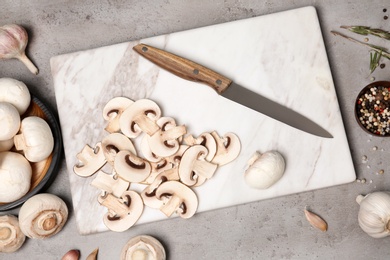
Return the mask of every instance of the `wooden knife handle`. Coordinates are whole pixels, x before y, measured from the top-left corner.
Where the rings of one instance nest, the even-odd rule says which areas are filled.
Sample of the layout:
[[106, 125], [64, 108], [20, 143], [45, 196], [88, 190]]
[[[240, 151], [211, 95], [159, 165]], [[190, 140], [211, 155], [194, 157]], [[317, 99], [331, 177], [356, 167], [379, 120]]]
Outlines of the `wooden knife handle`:
[[211, 87], [220, 94], [227, 89], [232, 82], [233, 81], [213, 71], [194, 62], [184, 58], [154, 47], [143, 44], [139, 44], [133, 47], [133, 49], [142, 56], [162, 68], [178, 76], [187, 80], [203, 83]]

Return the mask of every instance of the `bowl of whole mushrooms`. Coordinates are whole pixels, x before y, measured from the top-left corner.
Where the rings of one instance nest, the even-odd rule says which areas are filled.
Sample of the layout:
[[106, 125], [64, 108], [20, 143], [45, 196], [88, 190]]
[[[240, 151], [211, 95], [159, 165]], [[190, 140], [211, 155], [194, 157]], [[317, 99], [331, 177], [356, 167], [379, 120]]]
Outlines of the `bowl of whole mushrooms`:
[[21, 204], [44, 188], [47, 188], [56, 175], [61, 158], [62, 146], [62, 140], [59, 126], [57, 120], [44, 103], [35, 96], [31, 95], [26, 85], [22, 82], [15, 79], [7, 78], [0, 78], [0, 123], [1, 127], [0, 136], [0, 211], [8, 210]]

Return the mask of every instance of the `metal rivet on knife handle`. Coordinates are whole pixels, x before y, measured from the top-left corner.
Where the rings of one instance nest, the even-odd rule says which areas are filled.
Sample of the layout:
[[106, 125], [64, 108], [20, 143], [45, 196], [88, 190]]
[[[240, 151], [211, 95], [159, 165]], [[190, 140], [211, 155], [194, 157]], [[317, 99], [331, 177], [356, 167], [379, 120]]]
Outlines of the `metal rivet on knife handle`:
[[150, 46], [143, 44], [139, 44], [133, 47], [133, 49], [142, 56], [162, 68], [182, 78], [193, 81], [203, 83], [211, 87], [220, 94], [224, 92], [233, 81], [216, 72], [184, 58], [160, 49]]

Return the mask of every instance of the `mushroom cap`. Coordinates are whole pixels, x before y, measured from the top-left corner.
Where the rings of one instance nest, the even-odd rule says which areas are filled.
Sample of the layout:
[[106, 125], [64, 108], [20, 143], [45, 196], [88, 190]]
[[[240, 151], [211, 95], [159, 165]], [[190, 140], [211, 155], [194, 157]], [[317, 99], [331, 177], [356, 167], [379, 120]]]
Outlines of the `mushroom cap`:
[[0, 152], [0, 202], [7, 203], [15, 201], [25, 195], [29, 190], [31, 185], [32, 169], [30, 164], [25, 158], [25, 157], [18, 153], [7, 151], [3, 152]]
[[54, 138], [50, 127], [47, 122], [43, 119], [39, 117], [35, 116], [30, 116], [25, 118], [21, 121], [20, 134], [17, 134], [14, 138], [15, 148], [18, 150], [23, 150], [24, 156], [31, 162], [37, 162], [41, 161], [45, 159], [52, 153], [54, 146]]
[[12, 139], [4, 140], [0, 141], [0, 152], [7, 151], [8, 151], [13, 147], [14, 143], [13, 138], [10, 138]]
[[142, 255], [144, 260], [166, 260], [166, 255], [165, 250], [162, 244], [155, 238], [151, 236], [147, 235], [141, 235], [132, 238], [128, 241], [122, 249], [121, 253], [120, 260], [129, 260], [138, 259], [135, 255]]
[[275, 151], [269, 151], [262, 154], [256, 152], [248, 162], [248, 167], [244, 174], [245, 181], [250, 187], [258, 189], [267, 189], [278, 181], [283, 176], [285, 169], [285, 162], [283, 156], [279, 152]]
[[156, 197], [159, 199], [164, 201], [164, 205], [160, 208], [168, 217], [175, 211], [181, 218], [188, 218], [192, 217], [195, 213], [197, 209], [198, 205], [198, 199], [195, 193], [192, 189], [185, 185], [177, 181], [168, 181], [163, 183], [156, 189]]
[[122, 133], [131, 138], [136, 138], [141, 132], [145, 132], [146, 134], [151, 135], [158, 131], [159, 129], [158, 125], [156, 124], [156, 120], [161, 117], [161, 111], [158, 105], [154, 101], [147, 99], [141, 99], [136, 101], [129, 107], [123, 112], [119, 120], [120, 126]]
[[0, 102], [0, 124], [1, 128], [0, 135], [0, 141], [3, 141], [8, 140], [14, 137], [17, 133], [19, 131], [21, 119], [20, 120], [20, 115], [18, 111], [12, 104], [4, 102]]
[[214, 157], [216, 153], [217, 149], [217, 144], [214, 137], [209, 133], [205, 132], [206, 133], [203, 133], [196, 138], [195, 138], [191, 135], [186, 136], [184, 140], [188, 145], [192, 145], [199, 144], [206, 147], [208, 151], [206, 158], [207, 161], [211, 161]]
[[134, 154], [136, 154], [136, 150], [133, 143], [132, 142], [129, 138], [124, 135], [120, 133], [111, 133], [103, 138], [101, 143], [102, 145], [104, 155], [108, 163], [113, 164], [114, 162], [115, 156], [116, 156], [118, 152], [123, 150], [128, 151]]
[[32, 238], [44, 239], [52, 236], [61, 231], [67, 220], [68, 216], [68, 209], [65, 203], [62, 199], [55, 195], [47, 193], [41, 193], [29, 198], [22, 206], [19, 212], [19, 222], [21, 230], [27, 237]]
[[119, 176], [127, 181], [132, 182], [141, 182], [145, 180], [149, 175], [151, 171], [151, 166], [149, 162], [139, 157], [128, 151], [122, 150], [116, 156], [114, 162], [114, 168], [116, 172]]
[[18, 111], [21, 116], [25, 112], [30, 104], [31, 100], [31, 96], [29, 91], [26, 85], [22, 82], [15, 79], [9, 78], [0, 78], [0, 102], [7, 102], [13, 105]]
[[19, 224], [18, 218], [16, 216], [10, 215], [2, 215], [4, 216], [0, 216], [0, 252], [7, 253], [11, 253], [16, 251], [22, 246], [25, 241], [25, 236], [20, 229]]
[[104, 106], [103, 111], [103, 117], [108, 123], [105, 129], [107, 131], [111, 133], [118, 132], [120, 131], [119, 119], [122, 114], [124, 110], [134, 103], [134, 101], [128, 98], [124, 97], [117, 97], [113, 98]]

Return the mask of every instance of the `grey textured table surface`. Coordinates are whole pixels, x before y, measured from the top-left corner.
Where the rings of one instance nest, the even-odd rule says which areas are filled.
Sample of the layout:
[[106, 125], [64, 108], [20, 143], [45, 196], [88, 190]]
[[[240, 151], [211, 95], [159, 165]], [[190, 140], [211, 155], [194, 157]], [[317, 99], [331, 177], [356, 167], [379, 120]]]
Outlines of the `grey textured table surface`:
[[[389, 139], [374, 138], [363, 132], [356, 123], [353, 113], [354, 100], [360, 89], [371, 81], [368, 75], [369, 56], [366, 48], [330, 34], [330, 30], [340, 30], [339, 25], [365, 25], [390, 30], [390, 20], [383, 19], [390, 11], [383, 12], [384, 7], [390, 9], [390, 3], [386, 0], [364, 1], [257, 1], [253, 0], [241, 1], [236, 0], [214, 1], [203, 0], [191, 1], [172, 0], [142, 1], [77, 1], [43, 0], [39, 1], [3, 0], [0, 4], [0, 25], [15, 23], [23, 25], [28, 31], [30, 38], [27, 53], [40, 70], [39, 75], [34, 76], [17, 60], [0, 61], [0, 77], [11, 77], [24, 81], [33, 93], [46, 101], [56, 111], [55, 97], [49, 62], [51, 56], [189, 29], [267, 14], [310, 5], [315, 6], [318, 13], [350, 145], [358, 178], [366, 178], [366, 183], [353, 183], [325, 189], [198, 214], [189, 221], [171, 220], [136, 226], [123, 233], [108, 232], [86, 236], [79, 236], [73, 214], [69, 183], [64, 160], [53, 184], [47, 191], [63, 198], [69, 206], [70, 217], [63, 231], [48, 240], [28, 239], [20, 250], [12, 254], [0, 254], [0, 259], [59, 259], [70, 249], [79, 249], [83, 260], [94, 248], [99, 247], [99, 259], [118, 259], [121, 249], [130, 238], [140, 234], [153, 235], [164, 244], [169, 259], [388, 259], [390, 255], [389, 238], [374, 239], [365, 234], [357, 224], [358, 206], [355, 201], [356, 195], [390, 189]], [[306, 205], [325, 218], [329, 225], [329, 230], [325, 233], [313, 229], [306, 221], [303, 211]], [[378, 80], [390, 80], [390, 63], [385, 59], [386, 68], [375, 70], [373, 76]], [[390, 42], [377, 40], [372, 42], [389, 47]], [[0, 214], [18, 214], [18, 208]], [[382, 176], [374, 174], [381, 169], [386, 170]], [[368, 157], [368, 163], [361, 162], [364, 155]]]

